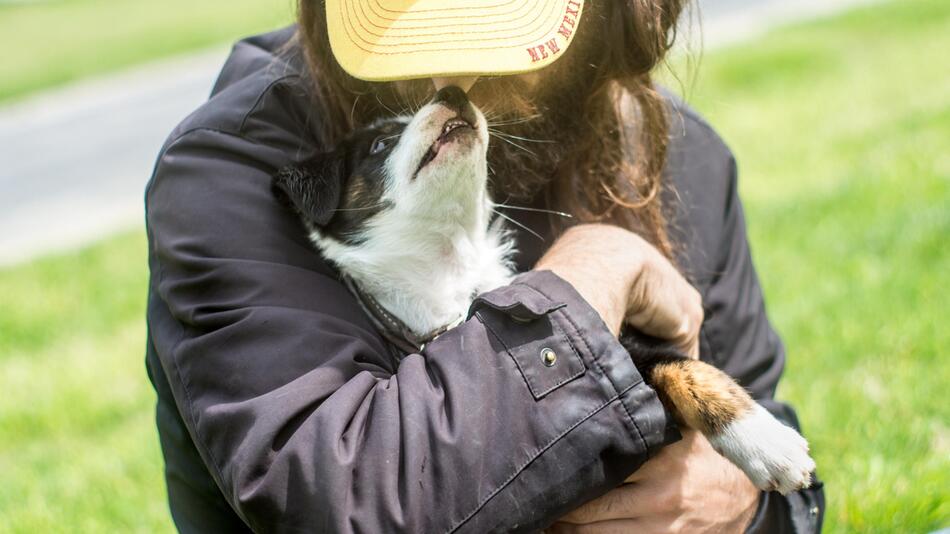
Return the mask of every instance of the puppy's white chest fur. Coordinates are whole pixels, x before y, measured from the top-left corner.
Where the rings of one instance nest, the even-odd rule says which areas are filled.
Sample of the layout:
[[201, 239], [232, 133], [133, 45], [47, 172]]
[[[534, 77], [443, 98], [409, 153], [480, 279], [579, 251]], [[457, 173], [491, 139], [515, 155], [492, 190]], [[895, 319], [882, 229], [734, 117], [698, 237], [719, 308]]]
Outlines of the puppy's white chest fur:
[[512, 273], [510, 260], [514, 245], [499, 225], [489, 223], [493, 208], [488, 192], [487, 158], [488, 128], [484, 117], [459, 88], [451, 87], [440, 90], [432, 101], [411, 117], [385, 118], [356, 132], [334, 150], [318, 155], [299, 172], [293, 170], [279, 177], [277, 182], [295, 204], [311, 231], [310, 238], [329, 260], [356, 284], [359, 292], [371, 297], [377, 305], [422, 339], [464, 317], [475, 295], [509, 283]]
[[365, 233], [366, 239], [360, 246], [345, 245], [316, 231], [310, 237], [331, 261], [345, 267], [346, 274], [390, 312], [397, 316], [416, 334], [424, 335], [456, 321], [466, 313], [474, 295], [507, 284], [512, 276], [510, 257], [513, 251], [512, 243], [498, 225], [489, 225], [487, 219], [491, 204], [484, 198], [485, 207], [465, 211], [476, 214], [467, 221], [446, 217], [420, 217], [397, 209], [384, 213], [374, 221], [372, 230]]

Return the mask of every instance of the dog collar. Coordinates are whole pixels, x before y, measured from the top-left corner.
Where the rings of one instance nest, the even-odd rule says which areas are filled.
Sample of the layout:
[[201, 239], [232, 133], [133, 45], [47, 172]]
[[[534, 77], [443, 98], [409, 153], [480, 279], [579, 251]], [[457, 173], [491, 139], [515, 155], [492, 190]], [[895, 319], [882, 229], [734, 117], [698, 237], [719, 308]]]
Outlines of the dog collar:
[[360, 306], [370, 319], [376, 329], [391, 343], [406, 354], [417, 353], [423, 350], [426, 344], [432, 341], [448, 330], [458, 325], [465, 319], [463, 315], [448, 324], [433, 330], [422, 336], [416, 334], [401, 320], [383, 307], [375, 298], [361, 290], [358, 284], [348, 276], [343, 275], [342, 279], [347, 287], [355, 297]]

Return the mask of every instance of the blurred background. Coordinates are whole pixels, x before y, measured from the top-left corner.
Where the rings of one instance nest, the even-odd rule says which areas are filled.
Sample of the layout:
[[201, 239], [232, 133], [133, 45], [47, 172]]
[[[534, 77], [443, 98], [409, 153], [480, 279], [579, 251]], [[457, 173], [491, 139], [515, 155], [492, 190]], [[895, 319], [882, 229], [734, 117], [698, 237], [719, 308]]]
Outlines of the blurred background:
[[[827, 488], [829, 532], [927, 532], [950, 526], [950, 359], [942, 357], [950, 343], [950, 135], [950, 2], [943, 0], [798, 0], [701, 0], [684, 28], [684, 41], [662, 76], [711, 122], [737, 155], [752, 247], [771, 317], [788, 348], [788, 366], [778, 396], [796, 405]], [[154, 396], [144, 368], [147, 269], [142, 195], [159, 147], [174, 125], [204, 100], [233, 40], [293, 22], [293, 0], [0, 0], [0, 450], [0, 532], [152, 532], [173, 530], [165, 501], [161, 456], [153, 421]]]

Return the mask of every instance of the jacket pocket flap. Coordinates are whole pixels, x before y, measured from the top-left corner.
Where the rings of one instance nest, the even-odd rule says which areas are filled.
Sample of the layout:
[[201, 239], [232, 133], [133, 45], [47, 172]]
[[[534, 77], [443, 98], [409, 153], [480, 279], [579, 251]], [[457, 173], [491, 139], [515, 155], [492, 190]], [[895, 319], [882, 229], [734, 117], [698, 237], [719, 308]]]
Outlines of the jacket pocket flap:
[[476, 311], [475, 315], [502, 344], [520, 371], [533, 397], [538, 400], [565, 384], [583, 375], [586, 371], [586, 366], [560, 322], [558, 312], [526, 322], [514, 320], [506, 315], [507, 310], [501, 311], [490, 309]]
[[519, 322], [529, 322], [544, 316], [553, 311], [566, 306], [566, 303], [553, 301], [539, 292], [526, 285], [520, 284], [512, 284], [480, 295], [475, 299], [469, 309], [467, 317], [471, 318], [478, 309], [484, 306], [503, 312], [513, 319]]

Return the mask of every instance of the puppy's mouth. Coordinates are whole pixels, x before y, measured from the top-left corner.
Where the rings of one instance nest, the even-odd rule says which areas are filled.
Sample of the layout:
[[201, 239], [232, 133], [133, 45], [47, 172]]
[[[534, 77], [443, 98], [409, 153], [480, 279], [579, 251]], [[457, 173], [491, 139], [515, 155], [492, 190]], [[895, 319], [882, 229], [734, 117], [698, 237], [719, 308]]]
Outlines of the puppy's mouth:
[[422, 158], [416, 171], [416, 175], [427, 165], [435, 159], [439, 152], [442, 146], [467, 133], [471, 133], [475, 131], [474, 126], [466, 120], [457, 116], [446, 121], [443, 126], [440, 134], [432, 144]]

